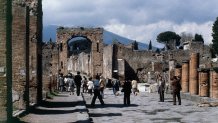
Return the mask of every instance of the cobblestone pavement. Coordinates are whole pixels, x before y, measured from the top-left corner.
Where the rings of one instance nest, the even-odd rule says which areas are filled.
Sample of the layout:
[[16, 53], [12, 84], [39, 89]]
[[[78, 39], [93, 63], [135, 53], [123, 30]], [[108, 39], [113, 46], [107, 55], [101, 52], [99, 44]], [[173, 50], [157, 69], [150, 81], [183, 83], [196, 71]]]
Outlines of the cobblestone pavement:
[[53, 100], [48, 100], [44, 102], [41, 106], [37, 107], [27, 115], [21, 118], [20, 117], [20, 122], [37, 123], [76, 123], [74, 122], [83, 123], [88, 123], [90, 122], [89, 117], [87, 113], [87, 110], [84, 103], [82, 96], [70, 95], [69, 94], [69, 93], [64, 92], [59, 94], [57, 95], [59, 96], [55, 96]]
[[[123, 122], [128, 123], [167, 123], [171, 122], [176, 123], [217, 123], [218, 107], [198, 107], [196, 102], [193, 102], [188, 100], [182, 99], [182, 105], [173, 105], [172, 99], [172, 95], [166, 95], [165, 102], [159, 102], [159, 94], [155, 93], [140, 92], [138, 96], [131, 95], [131, 106], [123, 106], [123, 95], [120, 91], [120, 95], [118, 96], [113, 95], [112, 89], [105, 89], [105, 94], [104, 99], [105, 105], [101, 106], [99, 101], [97, 98], [95, 107], [90, 107], [92, 96], [86, 93], [83, 93], [83, 99], [82, 96], [70, 95], [67, 92], [61, 93], [52, 100], [48, 100], [44, 102], [41, 106], [36, 107], [36, 109], [32, 111], [27, 115], [19, 119], [21, 121], [19, 122], [38, 123], [89, 123], [90, 121], [96, 123], [119, 123]], [[141, 87], [140, 90], [144, 90]]]
[[130, 123], [166, 123], [170, 122], [177, 123], [217, 123], [218, 118], [218, 107], [198, 107], [196, 103], [188, 100], [182, 99], [182, 105], [173, 105], [172, 99], [172, 95], [166, 95], [165, 102], [159, 102], [159, 95], [156, 93], [139, 92], [141, 93], [137, 96], [131, 95], [131, 106], [123, 106], [123, 96], [122, 92], [119, 96], [114, 96], [111, 89], [106, 89], [104, 98], [105, 106], [101, 106], [98, 98], [96, 101], [96, 105], [93, 109], [90, 105], [92, 97], [88, 93], [83, 94], [83, 96], [87, 105], [88, 110], [90, 118], [94, 123], [123, 123], [121, 122]]

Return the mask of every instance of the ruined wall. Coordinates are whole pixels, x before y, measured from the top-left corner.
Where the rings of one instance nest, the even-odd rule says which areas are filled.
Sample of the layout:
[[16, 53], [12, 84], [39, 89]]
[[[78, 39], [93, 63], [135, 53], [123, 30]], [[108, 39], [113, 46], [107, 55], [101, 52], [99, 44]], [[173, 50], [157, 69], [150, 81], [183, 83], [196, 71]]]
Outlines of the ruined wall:
[[0, 31], [0, 122], [5, 122], [7, 119], [7, 112], [6, 108], [7, 104], [7, 96], [6, 75], [5, 77], [6, 63], [6, 32], [6, 1], [8, 0], [0, 0], [0, 28], [1, 26]]
[[76, 37], [84, 37], [91, 41], [92, 42], [90, 60], [91, 58], [91, 64], [90, 68], [91, 72], [91, 76], [93, 76], [99, 73], [102, 74], [103, 72], [103, 33], [103, 29], [101, 28], [82, 28], [84, 27], [78, 28], [65, 28], [61, 27], [57, 29], [57, 43], [61, 48], [59, 53], [60, 55], [59, 67], [62, 73], [67, 74], [67, 59], [69, 58], [68, 53], [68, 41], [73, 38]]
[[103, 54], [103, 77], [108, 78], [112, 78], [112, 74], [113, 70], [112, 65], [112, 59], [113, 55], [112, 57], [113, 52], [113, 48], [112, 45], [107, 45], [109, 46], [104, 47]]
[[91, 74], [91, 69], [90, 71], [91, 63], [90, 55], [89, 53], [85, 53], [83, 52], [77, 55], [74, 55], [69, 58], [67, 62], [68, 67], [67, 68], [68, 72], [75, 73], [78, 71], [79, 71], [83, 74], [90, 76]]
[[28, 46], [29, 48], [28, 41], [29, 41], [28, 36], [29, 32], [28, 23], [29, 16], [28, 15], [28, 8], [25, 6], [21, 6], [14, 3], [13, 5], [12, 14], [13, 12], [12, 29], [12, 50], [13, 48], [12, 57], [12, 68], [13, 73], [12, 75], [13, 85], [12, 90], [13, 88], [13, 104], [14, 110], [21, 109], [26, 109], [28, 105], [29, 101], [28, 92], [29, 92], [28, 87], [29, 78], [28, 77], [29, 73], [29, 69], [28, 52]]
[[29, 12], [30, 23], [29, 26], [30, 30], [29, 35], [29, 59], [30, 63], [29, 73], [30, 77], [29, 86], [30, 87], [29, 91], [30, 103], [37, 103], [37, 99], [39, 102], [41, 99], [41, 87], [40, 87], [42, 84], [42, 69], [41, 62], [42, 58], [41, 54], [42, 48], [41, 49], [42, 35], [42, 0], [25, 0], [26, 5], [29, 6], [30, 11]]
[[121, 45], [118, 45], [117, 55], [117, 59], [124, 59], [126, 61], [125, 68], [125, 75], [127, 78], [125, 79], [137, 79], [138, 81], [138, 77], [137, 75], [138, 69], [149, 67], [152, 67], [147, 65], [156, 59], [155, 54], [154, 52], [150, 51], [134, 51], [131, 49], [125, 48]]

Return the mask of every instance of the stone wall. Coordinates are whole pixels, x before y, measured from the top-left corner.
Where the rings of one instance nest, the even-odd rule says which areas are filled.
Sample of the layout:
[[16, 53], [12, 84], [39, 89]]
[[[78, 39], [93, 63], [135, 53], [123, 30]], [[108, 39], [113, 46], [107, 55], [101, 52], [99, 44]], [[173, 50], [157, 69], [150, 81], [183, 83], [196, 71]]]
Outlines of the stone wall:
[[90, 55], [89, 53], [85, 53], [84, 52], [80, 53], [81, 54], [71, 56], [68, 60], [68, 66], [67, 68], [68, 72], [75, 73], [78, 71], [79, 71], [83, 74], [90, 76], [91, 74], [91, 69], [90, 71], [91, 63]]
[[112, 74], [113, 70], [112, 65], [113, 49], [112, 45], [107, 45], [109, 46], [105, 46], [103, 52], [103, 77], [108, 78], [112, 78]]
[[12, 67], [13, 75], [12, 73], [13, 79], [12, 77], [13, 83], [13, 103], [14, 110], [21, 109], [26, 109], [29, 102], [28, 99], [28, 84], [29, 80], [28, 76], [29, 72], [28, 59], [28, 55], [25, 53], [29, 53], [28, 52], [27, 48], [29, 47], [27, 42], [30, 40], [27, 38], [28, 32], [28, 13], [29, 15], [28, 10], [26, 6], [19, 6], [15, 4], [14, 6], [13, 4], [12, 14], [13, 12], [12, 29], [12, 50], [13, 48], [12, 57]]
[[101, 28], [82, 28], [84, 27], [76, 28], [67, 28], [61, 27], [57, 29], [57, 44], [60, 46], [59, 59], [60, 57], [59, 66], [62, 73], [67, 74], [67, 59], [71, 56], [68, 56], [68, 49], [69, 51], [68, 45], [68, 41], [73, 38], [76, 37], [84, 37], [91, 41], [92, 42], [90, 60], [91, 58], [91, 64], [90, 68], [91, 72], [91, 76], [93, 76], [100, 73], [101, 75], [103, 72], [103, 33], [103, 29]]
[[0, 28], [1, 26], [0, 31], [0, 122], [3, 122], [7, 120], [7, 106], [6, 108], [7, 104], [7, 93], [6, 78], [5, 74], [6, 66], [6, 35], [6, 4], [7, 0], [0, 0]]
[[[139, 79], [137, 75], [137, 74], [139, 70], [140, 69], [148, 67], [152, 67], [147, 65], [151, 63], [151, 61], [155, 61], [156, 57], [155, 58], [155, 53], [151, 51], [137, 51], [127, 48], [125, 48], [124, 45], [120, 44], [121, 45], [116, 45], [117, 49], [114, 54], [117, 55], [117, 59], [124, 59], [126, 61], [125, 66], [125, 75], [126, 79], [131, 79], [129, 80], [135, 79]], [[115, 45], [114, 46], [115, 48]]]

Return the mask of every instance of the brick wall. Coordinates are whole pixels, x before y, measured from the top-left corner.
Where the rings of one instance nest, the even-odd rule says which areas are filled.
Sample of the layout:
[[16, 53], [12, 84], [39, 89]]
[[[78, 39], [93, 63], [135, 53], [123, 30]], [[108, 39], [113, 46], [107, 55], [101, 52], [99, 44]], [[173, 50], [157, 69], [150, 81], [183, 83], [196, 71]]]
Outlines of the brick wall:
[[13, 12], [12, 31], [12, 51], [13, 49], [12, 56], [12, 60], [13, 84], [13, 88], [14, 94], [13, 92], [13, 97], [19, 97], [17, 98], [13, 98], [13, 101], [15, 109], [26, 109], [26, 103], [28, 102], [28, 98], [27, 96], [28, 90], [26, 90], [28, 85], [29, 79], [28, 81], [27, 74], [28, 74], [27, 71], [29, 72], [29, 67], [27, 63], [28, 56], [26, 54], [27, 47], [29, 47], [27, 42], [30, 40], [26, 38], [28, 34], [27, 31], [28, 31], [26, 27], [28, 26], [27, 19], [27, 17], [28, 11], [26, 7], [19, 6], [15, 6], [14, 4], [12, 11]]
[[0, 122], [6, 121], [7, 117], [6, 107], [7, 99], [6, 77], [3, 75], [5, 74], [4, 70], [6, 67], [6, 46], [5, 48], [6, 44], [6, 10], [5, 12], [6, 8], [6, 1], [8, 0], [0, 0], [0, 28], [1, 26], [0, 31], [0, 69], [1, 67], [0, 76]]
[[[73, 38], [76, 37], [81, 37], [81, 36], [86, 38], [92, 42], [91, 51], [91, 57], [90, 55], [91, 63], [90, 69], [91, 71], [91, 76], [93, 76], [99, 73], [102, 74], [103, 72], [102, 65], [103, 67], [103, 29], [101, 28], [82, 28], [84, 27], [78, 28], [67, 28], [60, 27], [57, 31], [57, 43], [62, 46], [62, 51], [59, 52], [60, 56], [60, 60], [59, 63], [60, 69], [63, 74], [67, 74], [67, 59], [69, 58], [68, 53], [68, 41]], [[61, 67], [62, 65], [63, 67], [63, 68]]]

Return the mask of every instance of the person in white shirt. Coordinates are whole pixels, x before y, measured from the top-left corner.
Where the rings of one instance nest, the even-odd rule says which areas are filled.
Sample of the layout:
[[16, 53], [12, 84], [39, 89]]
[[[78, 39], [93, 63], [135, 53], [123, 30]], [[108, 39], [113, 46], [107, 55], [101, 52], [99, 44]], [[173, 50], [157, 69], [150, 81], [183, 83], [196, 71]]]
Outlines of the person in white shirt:
[[91, 96], [92, 95], [92, 91], [94, 87], [94, 84], [91, 77], [90, 76], [88, 83], [87, 84], [88, 88], [88, 92]]

